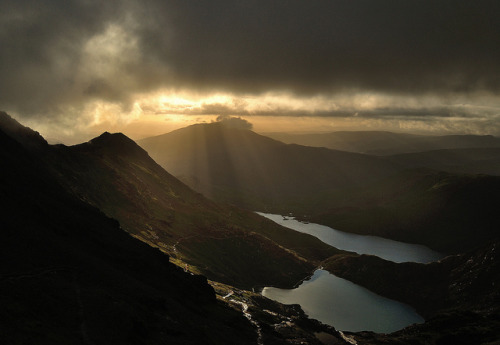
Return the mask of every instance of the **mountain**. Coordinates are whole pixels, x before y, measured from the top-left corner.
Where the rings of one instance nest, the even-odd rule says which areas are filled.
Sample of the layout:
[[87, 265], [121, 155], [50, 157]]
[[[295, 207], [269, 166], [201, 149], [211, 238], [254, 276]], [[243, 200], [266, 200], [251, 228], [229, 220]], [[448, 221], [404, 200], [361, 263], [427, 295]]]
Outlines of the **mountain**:
[[321, 261], [339, 251], [313, 237], [284, 228], [254, 213], [215, 203], [195, 192], [168, 173], [151, 159], [145, 151], [125, 135], [105, 133], [87, 143], [69, 147], [62, 145], [49, 146], [44, 150], [36, 152], [50, 172], [64, 188], [77, 198], [101, 210], [108, 216], [118, 220], [125, 231], [168, 254], [180, 265], [189, 264], [192, 271], [203, 274], [214, 280], [246, 288], [269, 285], [282, 286], [291, 286], [304, 277]]
[[121, 230], [117, 221], [107, 217], [99, 210], [75, 198], [64, 189], [46, 168], [45, 163], [0, 129], [0, 158], [2, 162], [0, 174], [0, 299], [2, 307], [0, 311], [0, 336], [3, 344], [107, 344], [111, 343], [130, 344], [232, 344], [237, 343], [254, 344], [256, 340], [255, 330], [240, 313], [217, 301], [213, 290], [204, 277], [189, 274], [171, 263], [168, 256], [133, 238]]
[[346, 196], [331, 196], [321, 201], [330, 206], [330, 209], [313, 214], [308, 220], [329, 225], [339, 230], [369, 235], [375, 235], [407, 242], [424, 244], [436, 250], [448, 253], [459, 253], [487, 243], [499, 236], [500, 220], [497, 209], [500, 202], [500, 176], [455, 174], [424, 169], [404, 171], [390, 178], [375, 184], [368, 188], [353, 190]]
[[448, 172], [459, 173], [477, 174], [500, 175], [500, 148], [489, 148], [446, 149], [387, 156], [386, 159], [391, 162], [407, 169], [412, 169], [425, 167]]
[[215, 200], [233, 203], [239, 206], [255, 210], [287, 213], [291, 211], [304, 212], [308, 204], [304, 200], [324, 191], [337, 191], [348, 187], [363, 186], [394, 173], [398, 168], [393, 164], [379, 158], [365, 155], [297, 145], [288, 145], [260, 135], [248, 130], [227, 127], [222, 122], [189, 126], [160, 136], [143, 139], [138, 142], [160, 165], [198, 191]]
[[[191, 126], [159, 136], [138, 141], [156, 161], [197, 190], [217, 200], [230, 202], [243, 207], [284, 214], [291, 212], [301, 219], [327, 225], [342, 231], [379, 236], [407, 242], [424, 244], [444, 253], [457, 253], [486, 243], [496, 236], [500, 221], [495, 208], [500, 202], [500, 182], [498, 177], [461, 174], [452, 171], [480, 166], [493, 168], [499, 152], [497, 148], [447, 150], [392, 156], [378, 157], [319, 148], [283, 144], [250, 131], [226, 127], [221, 122]], [[450, 173], [435, 171], [431, 167], [442, 168], [453, 167]]]
[[283, 133], [279, 132], [273, 133], [267, 133], [264, 135], [283, 142], [316, 147], [324, 147], [337, 150], [370, 154], [377, 155], [388, 155], [444, 149], [473, 148], [484, 148], [493, 147], [500, 148], [500, 138], [494, 137], [490, 135], [448, 135], [440, 136], [418, 135], [380, 131], [338, 131], [336, 132], [303, 134]]
[[[126, 160], [132, 165], [151, 161], [144, 151], [123, 135], [106, 133], [88, 143], [71, 148], [60, 146], [34, 150], [29, 142], [20, 143], [0, 129], [0, 158], [3, 165], [0, 171], [0, 276], [0, 338], [4, 344], [41, 344], [241, 344], [302, 342], [320, 344], [315, 334], [321, 332], [343, 344], [342, 337], [334, 328], [309, 319], [298, 306], [284, 306], [254, 293], [216, 282], [210, 282], [217, 290], [217, 296], [205, 277], [186, 272], [169, 261], [179, 262], [159, 250], [127, 234], [119, 223], [91, 204], [96, 200], [104, 204], [105, 195], [114, 200], [127, 195], [132, 199], [123, 207], [142, 201], [133, 192], [119, 193], [118, 188], [133, 186], [133, 181], [124, 182], [124, 177], [137, 172], [126, 169]], [[261, 235], [247, 233], [232, 253], [234, 261], [238, 262], [239, 256], [247, 254], [244, 241], [257, 242], [260, 246], [252, 258], [259, 264], [271, 267], [270, 272], [279, 276], [275, 265], [290, 264], [285, 270], [296, 274], [296, 260], [308, 263], [295, 252], [281, 246]], [[239, 217], [242, 223], [250, 220], [269, 236], [287, 237], [287, 243], [308, 253], [315, 252], [315, 241], [310, 242], [311, 236], [297, 236], [282, 227], [267, 227], [270, 223], [258, 215], [227, 208], [213, 204], [216, 211], [235, 212], [234, 217], [225, 213], [215, 220]], [[194, 207], [188, 196], [204, 207], [207, 200], [172, 178], [172, 187], [172, 194], [177, 186], [182, 188], [175, 196], [179, 206]], [[191, 214], [195, 222], [201, 222], [198, 218], [208, 214], [203, 230], [224, 224], [212, 224], [214, 215], [207, 210], [203, 215]], [[249, 229], [230, 224], [233, 237]], [[321, 250], [339, 252], [320, 243], [319, 252], [310, 255], [330, 255]], [[109, 169], [112, 165], [118, 170], [118, 161], [123, 164], [124, 172]], [[274, 246], [277, 254], [276, 258], [266, 252]], [[273, 260], [263, 264], [256, 255]], [[169, 175], [158, 166], [154, 173]], [[146, 178], [141, 192], [148, 195]], [[145, 174], [158, 183], [158, 175]], [[91, 189], [104, 191], [97, 195], [89, 193]], [[105, 186], [111, 176], [115, 186]], [[224, 256], [222, 252], [214, 252], [211, 257]], [[242, 262], [243, 268], [259, 270]], [[146, 228], [168, 237], [156, 228]], [[143, 171], [153, 166], [144, 165], [138, 170]], [[132, 208], [131, 218], [140, 213]], [[223, 298], [230, 290], [232, 295], [230, 299]], [[172, 226], [179, 233], [184, 228]], [[88, 174], [89, 181], [84, 181], [82, 176]], [[164, 249], [159, 241], [155, 246]], [[274, 330], [274, 323], [282, 326]], [[95, 182], [87, 187], [84, 182]], [[231, 237], [229, 243], [238, 243]], [[186, 216], [179, 210], [180, 218]], [[145, 176], [135, 175], [139, 180]]]

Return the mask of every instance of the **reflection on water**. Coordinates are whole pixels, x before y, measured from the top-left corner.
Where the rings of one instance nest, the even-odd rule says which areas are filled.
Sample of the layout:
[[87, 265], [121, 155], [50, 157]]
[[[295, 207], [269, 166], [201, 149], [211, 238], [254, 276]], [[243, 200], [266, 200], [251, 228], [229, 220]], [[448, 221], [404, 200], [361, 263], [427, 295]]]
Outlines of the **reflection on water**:
[[[305, 281], [298, 287], [294, 289], [281, 289], [269, 287], [264, 288], [262, 292], [264, 296], [285, 304], [300, 304], [302, 308], [310, 317], [331, 325], [340, 330], [351, 331], [372, 331], [382, 333], [389, 333], [403, 328], [414, 323], [420, 323], [424, 321], [410, 306], [385, 298], [351, 282], [335, 276], [324, 270], [317, 270], [311, 278]], [[290, 217], [284, 217], [280, 215], [260, 213], [259, 214], [279, 224], [292, 229], [315, 236], [324, 242], [337, 248], [358, 253], [375, 255], [384, 259], [396, 262], [410, 262], [427, 263], [441, 259], [443, 255], [424, 246], [399, 242], [378, 237], [353, 234], [343, 232], [318, 224], [299, 222]]]
[[305, 281], [298, 287], [294, 289], [282, 289], [267, 287], [263, 289], [262, 295], [285, 304], [299, 304], [309, 317], [316, 319], [322, 322], [333, 326], [339, 330], [350, 331], [361, 331], [365, 330], [383, 333], [393, 332], [414, 323], [420, 323], [424, 321], [410, 306], [385, 298], [351, 282], [337, 277], [322, 269], [316, 271], [310, 279]]
[[439, 260], [445, 256], [422, 245], [404, 243], [374, 236], [367, 236], [348, 233], [336, 230], [326, 226], [312, 223], [306, 223], [300, 222], [290, 217], [284, 217], [280, 215], [261, 213], [257, 213], [281, 225], [297, 231], [309, 234], [332, 246], [343, 250], [355, 252], [359, 254], [367, 254], [374, 255], [393, 262], [409, 262], [426, 263]]

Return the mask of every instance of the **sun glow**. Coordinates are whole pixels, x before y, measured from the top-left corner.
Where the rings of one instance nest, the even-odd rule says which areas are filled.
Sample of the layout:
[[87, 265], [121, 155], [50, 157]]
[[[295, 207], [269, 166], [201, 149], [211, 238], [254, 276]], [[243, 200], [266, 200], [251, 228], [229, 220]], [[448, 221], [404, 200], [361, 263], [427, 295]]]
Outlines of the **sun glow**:
[[[378, 130], [401, 131], [417, 133], [431, 132], [436, 134], [457, 133], [483, 134], [488, 133], [500, 133], [500, 128], [497, 124], [499, 105], [490, 101], [488, 94], [481, 97], [495, 106], [486, 108], [480, 104], [474, 104], [465, 99], [450, 96], [443, 106], [443, 100], [429, 95], [425, 97], [397, 96], [378, 93], [356, 92], [332, 95], [300, 96], [285, 92], [269, 92], [261, 94], [236, 94], [220, 92], [204, 93], [173, 89], [162, 89], [154, 92], [133, 94], [129, 102], [97, 100], [86, 103], [82, 109], [64, 109], [64, 114], [74, 114], [55, 124], [32, 124], [44, 135], [65, 143], [76, 143], [87, 140], [105, 131], [122, 132], [134, 139], [141, 139], [148, 136], [158, 135], [197, 123], [208, 123], [216, 120], [217, 116], [222, 115], [242, 117], [252, 123], [255, 131], [260, 132], [291, 131], [312, 132], [346, 130]], [[388, 109], [401, 109], [408, 112], [400, 114], [396, 111], [386, 113]]]

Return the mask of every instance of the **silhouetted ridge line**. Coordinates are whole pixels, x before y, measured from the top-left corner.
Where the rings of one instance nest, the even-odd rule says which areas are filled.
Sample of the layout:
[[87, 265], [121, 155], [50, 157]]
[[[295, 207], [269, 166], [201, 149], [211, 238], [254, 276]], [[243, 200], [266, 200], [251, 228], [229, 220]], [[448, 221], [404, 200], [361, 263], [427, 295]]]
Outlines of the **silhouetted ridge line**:
[[37, 132], [28, 127], [22, 125], [5, 112], [0, 111], [0, 127], [5, 133], [24, 146], [29, 149], [33, 149], [44, 148], [48, 146], [47, 141]]

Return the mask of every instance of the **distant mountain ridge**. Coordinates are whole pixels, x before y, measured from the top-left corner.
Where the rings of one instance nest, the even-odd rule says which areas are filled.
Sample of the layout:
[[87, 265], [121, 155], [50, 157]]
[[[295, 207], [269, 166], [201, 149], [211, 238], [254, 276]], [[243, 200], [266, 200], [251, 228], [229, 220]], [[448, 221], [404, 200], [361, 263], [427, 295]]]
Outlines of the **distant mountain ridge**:
[[443, 135], [439, 136], [423, 135], [419, 135], [381, 131], [335, 131], [337, 132], [303, 134], [283, 133], [279, 132], [273, 133], [263, 133], [267, 136], [286, 143], [293, 143], [307, 146], [322, 147], [339, 150], [377, 155], [390, 155], [444, 149], [477, 148], [482, 148], [493, 147], [500, 148], [500, 138], [489, 135]]
[[445, 149], [386, 156], [386, 159], [407, 169], [424, 168], [428, 168], [455, 173], [480, 174], [484, 174], [500, 176], [500, 148], [494, 147], [486, 147], [484, 148], [473, 148], [451, 149]]

